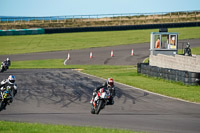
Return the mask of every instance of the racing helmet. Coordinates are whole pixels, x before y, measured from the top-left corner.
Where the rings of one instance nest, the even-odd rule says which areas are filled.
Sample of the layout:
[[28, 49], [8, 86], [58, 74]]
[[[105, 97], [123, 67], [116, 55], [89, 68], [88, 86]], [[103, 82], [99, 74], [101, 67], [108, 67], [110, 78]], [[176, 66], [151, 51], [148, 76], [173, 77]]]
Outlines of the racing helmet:
[[5, 60], [9, 61], [11, 59], [8, 58]]
[[108, 86], [114, 86], [114, 79], [112, 78], [108, 78], [107, 83]]
[[10, 75], [8, 78], [8, 80], [10, 84], [14, 84], [15, 82], [15, 76], [14, 75]]
[[187, 48], [191, 47], [190, 46], [189, 41], [186, 45]]

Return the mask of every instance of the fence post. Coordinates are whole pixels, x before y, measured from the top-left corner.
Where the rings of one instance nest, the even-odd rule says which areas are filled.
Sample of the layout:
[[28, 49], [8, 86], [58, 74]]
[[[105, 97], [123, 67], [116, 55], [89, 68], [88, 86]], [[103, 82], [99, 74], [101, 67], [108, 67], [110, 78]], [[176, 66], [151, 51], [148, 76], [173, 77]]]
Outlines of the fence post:
[[178, 20], [179, 18], [179, 11], [178, 13]]
[[195, 13], [195, 19], [197, 19], [196, 16], [196, 10]]
[[170, 20], [171, 18], [171, 11], [170, 13]]
[[154, 17], [155, 17], [153, 13], [153, 20], [154, 22]]

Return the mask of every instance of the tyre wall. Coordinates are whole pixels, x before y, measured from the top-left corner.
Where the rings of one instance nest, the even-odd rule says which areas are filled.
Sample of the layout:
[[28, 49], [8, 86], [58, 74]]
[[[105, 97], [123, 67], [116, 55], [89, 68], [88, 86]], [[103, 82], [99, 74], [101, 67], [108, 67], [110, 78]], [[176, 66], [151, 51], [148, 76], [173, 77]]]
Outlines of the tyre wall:
[[178, 81], [176, 82], [181, 82], [187, 85], [200, 85], [200, 72], [196, 72], [184, 71], [175, 69], [163, 68], [155, 66], [151, 66], [147, 63], [138, 63], [137, 66], [137, 72], [143, 74], [147, 75], [148, 76], [162, 78], [167, 80]]
[[128, 30], [145, 29], [151, 29], [164, 28], [168, 28], [185, 27], [191, 27], [200, 26], [200, 22], [190, 22], [186, 23], [174, 23], [158, 24], [151, 24], [137, 25], [133, 25], [117, 26], [110, 26], [94, 27], [87, 27], [71, 28], [43, 28], [45, 29], [45, 33], [49, 34], [54, 33], [63, 33], [78, 32], [82, 32], [99, 31], [111, 31]]

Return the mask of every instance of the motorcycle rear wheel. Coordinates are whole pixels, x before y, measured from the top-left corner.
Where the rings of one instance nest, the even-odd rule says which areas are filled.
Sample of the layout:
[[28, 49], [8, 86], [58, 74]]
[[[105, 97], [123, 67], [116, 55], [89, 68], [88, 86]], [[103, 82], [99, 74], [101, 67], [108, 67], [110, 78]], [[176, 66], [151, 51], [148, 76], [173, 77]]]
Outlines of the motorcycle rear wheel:
[[6, 104], [5, 101], [1, 101], [0, 104], [0, 110], [1, 112], [4, 108], [5, 109]]
[[92, 106], [91, 110], [91, 114], [95, 114], [95, 110]]

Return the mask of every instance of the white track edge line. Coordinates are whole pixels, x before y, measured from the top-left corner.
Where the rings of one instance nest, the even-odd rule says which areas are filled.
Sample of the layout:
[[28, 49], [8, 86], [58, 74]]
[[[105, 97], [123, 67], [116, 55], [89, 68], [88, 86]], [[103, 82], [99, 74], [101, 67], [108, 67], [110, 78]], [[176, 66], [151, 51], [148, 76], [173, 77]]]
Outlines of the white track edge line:
[[[176, 98], [168, 96], [153, 92], [147, 90], [143, 90], [143, 89], [135, 87], [125, 84], [121, 83], [116, 81], [116, 83], [126, 86], [131, 88], [145, 92], [156, 95], [171, 99], [172, 99], [184, 102], [189, 103], [200, 105], [200, 103], [194, 102], [189, 101], [178, 98]], [[86, 75], [97, 78], [104, 80], [106, 80], [106, 79], [92, 75], [79, 71], [75, 70], [76, 71], [85, 75]]]

